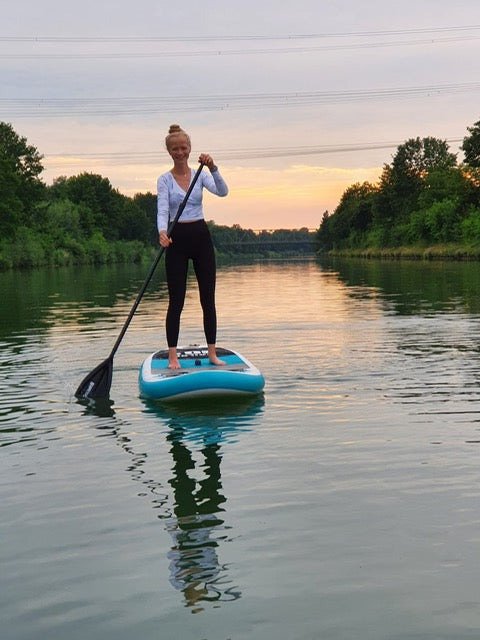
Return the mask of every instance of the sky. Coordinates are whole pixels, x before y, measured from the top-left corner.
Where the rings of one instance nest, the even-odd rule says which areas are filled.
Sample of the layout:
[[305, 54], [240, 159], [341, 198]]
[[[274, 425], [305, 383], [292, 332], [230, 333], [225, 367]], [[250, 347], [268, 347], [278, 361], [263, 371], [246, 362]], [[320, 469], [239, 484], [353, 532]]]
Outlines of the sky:
[[104, 176], [123, 194], [155, 192], [157, 176], [172, 166], [163, 141], [171, 123], [179, 123], [192, 137], [191, 167], [195, 168], [200, 152], [211, 153], [231, 191], [227, 199], [204, 196], [205, 217], [218, 223], [257, 229], [318, 227], [325, 211], [333, 212], [346, 188], [357, 182], [376, 182], [398, 146], [410, 138], [433, 136], [449, 142], [450, 148], [462, 161], [461, 143], [471, 126], [480, 119], [480, 2], [435, 0], [298, 0], [294, 2], [209, 0], [174, 3], [161, 0], [41, 0], [16, 0], [3, 6], [0, 28], [0, 121], [6, 121], [44, 156], [42, 177], [48, 185], [57, 177], [89, 172]]

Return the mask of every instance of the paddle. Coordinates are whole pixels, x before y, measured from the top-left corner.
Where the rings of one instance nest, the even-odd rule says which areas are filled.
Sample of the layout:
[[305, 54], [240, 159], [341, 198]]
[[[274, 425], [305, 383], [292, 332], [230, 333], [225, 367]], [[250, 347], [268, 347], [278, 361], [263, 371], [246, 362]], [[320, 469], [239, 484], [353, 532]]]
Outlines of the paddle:
[[[162, 246], [155, 259], [140, 290], [137, 295], [136, 299], [108, 358], [102, 362], [96, 367], [84, 378], [75, 392], [75, 396], [79, 398], [93, 398], [108, 397], [111, 386], [113, 367], [113, 358], [124, 336], [143, 295], [166, 248]], [[168, 227], [167, 234], [170, 237], [173, 230], [185, 207], [196, 182], [202, 170], [204, 165], [201, 163], [197, 170], [182, 202], [174, 218]]]

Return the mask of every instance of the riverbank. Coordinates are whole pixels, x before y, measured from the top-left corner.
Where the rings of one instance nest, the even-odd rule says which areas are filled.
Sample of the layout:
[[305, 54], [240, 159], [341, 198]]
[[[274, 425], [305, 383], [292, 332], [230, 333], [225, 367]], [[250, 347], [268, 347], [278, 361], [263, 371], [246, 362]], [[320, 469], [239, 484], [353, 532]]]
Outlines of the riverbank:
[[423, 260], [480, 260], [480, 244], [468, 246], [460, 244], [451, 243], [425, 246], [421, 245], [393, 247], [372, 247], [360, 249], [353, 249], [331, 250], [322, 255], [342, 257], [359, 257], [367, 259], [400, 259]]
[[[0, 270], [52, 267], [61, 267], [75, 265], [97, 265], [152, 262], [160, 246], [139, 240], [109, 239], [99, 230], [87, 237], [65, 233], [61, 224], [59, 234], [46, 233], [24, 226], [18, 228], [13, 238], [0, 238]], [[314, 234], [305, 229], [265, 231], [258, 234], [238, 226], [231, 227], [219, 226], [209, 221], [209, 225], [217, 256], [220, 259], [245, 261], [259, 258], [266, 259], [305, 257], [314, 255]]]

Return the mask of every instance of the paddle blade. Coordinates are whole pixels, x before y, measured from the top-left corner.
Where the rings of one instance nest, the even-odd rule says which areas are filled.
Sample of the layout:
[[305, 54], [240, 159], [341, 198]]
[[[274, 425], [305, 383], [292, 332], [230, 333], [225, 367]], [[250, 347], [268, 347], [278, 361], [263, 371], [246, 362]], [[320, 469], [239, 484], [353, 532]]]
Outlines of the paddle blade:
[[108, 397], [111, 388], [113, 365], [113, 358], [109, 358], [101, 363], [84, 378], [75, 392], [75, 396], [78, 398], [97, 398]]

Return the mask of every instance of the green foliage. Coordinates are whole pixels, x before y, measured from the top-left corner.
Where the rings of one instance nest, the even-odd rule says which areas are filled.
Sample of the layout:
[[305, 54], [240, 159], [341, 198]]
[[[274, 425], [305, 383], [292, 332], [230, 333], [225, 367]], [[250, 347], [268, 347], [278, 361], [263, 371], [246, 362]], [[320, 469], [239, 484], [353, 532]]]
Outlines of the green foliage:
[[373, 202], [378, 189], [367, 181], [362, 184], [357, 183], [348, 188], [344, 193], [339, 204], [331, 217], [325, 213], [315, 239], [317, 247], [326, 249], [337, 248], [346, 248], [359, 245], [365, 231], [370, 227], [373, 217]]
[[480, 208], [471, 207], [467, 212], [466, 217], [462, 221], [460, 226], [462, 239], [466, 244], [476, 244], [480, 243]]
[[11, 237], [18, 226], [23, 224], [29, 226], [32, 222], [33, 214], [36, 203], [43, 195], [45, 186], [38, 177], [43, 169], [41, 162], [42, 157], [34, 147], [28, 144], [25, 138], [18, 136], [10, 124], [0, 121], [0, 201], [2, 205], [0, 211], [0, 230], [3, 236]]
[[87, 253], [89, 257], [89, 261], [95, 264], [103, 264], [113, 262], [113, 258], [114, 256], [112, 248], [100, 231], [95, 231], [91, 237], [89, 237], [86, 243]]
[[366, 232], [365, 237], [365, 242], [363, 243], [365, 247], [373, 247], [378, 248], [388, 246], [389, 242], [388, 228], [382, 226], [373, 227]]
[[383, 187], [389, 186], [389, 206], [395, 217], [406, 219], [411, 211], [417, 209], [418, 199], [424, 187], [425, 178], [433, 172], [445, 171], [452, 168], [456, 165], [456, 156], [448, 151], [448, 144], [444, 141], [429, 137], [422, 139], [418, 137], [408, 140], [398, 147], [390, 167], [384, 170], [383, 181]]
[[85, 208], [80, 205], [77, 205], [68, 200], [54, 201], [47, 205], [46, 220], [43, 230], [54, 240], [56, 244], [61, 245], [65, 238], [69, 237], [79, 239], [84, 236], [81, 222], [83, 213], [85, 212]]
[[434, 202], [425, 212], [425, 222], [429, 235], [433, 242], [440, 243], [452, 242], [457, 240], [459, 235], [459, 224], [460, 220], [459, 207], [459, 200], [455, 198], [447, 198], [443, 200]]
[[40, 237], [30, 228], [23, 226], [17, 229], [14, 239], [7, 242], [2, 242], [0, 263], [14, 265], [22, 268], [40, 266], [48, 264], [48, 254], [45, 248], [44, 238]]
[[452, 168], [456, 165], [456, 155], [450, 152], [447, 142], [432, 137], [428, 137], [421, 139], [417, 137], [408, 140], [399, 146], [393, 160], [392, 165], [393, 170], [399, 177], [403, 175], [416, 177], [420, 177], [425, 174], [437, 170]]
[[0, 157], [0, 237], [5, 238], [9, 238], [13, 236], [17, 227], [21, 223], [24, 207], [22, 200], [18, 196], [20, 184], [20, 178], [15, 169], [15, 164], [11, 158]]
[[109, 180], [99, 175], [85, 172], [79, 175], [68, 178], [62, 177], [55, 180], [49, 191], [50, 198], [54, 200], [68, 201], [83, 207], [82, 224], [87, 236], [91, 235], [98, 231], [108, 240], [138, 240], [147, 243], [153, 238], [153, 231], [156, 227], [156, 221], [150, 217], [142, 205], [144, 201], [140, 199], [131, 199], [121, 194], [113, 188]]
[[466, 127], [470, 135], [466, 136], [463, 141], [462, 147], [461, 147], [464, 153], [466, 164], [472, 167], [480, 167], [480, 119], [471, 127]]
[[480, 176], [477, 169], [471, 166], [457, 166], [455, 155], [449, 151], [447, 142], [433, 138], [414, 138], [399, 146], [391, 164], [384, 166], [378, 185], [353, 185], [345, 191], [333, 215], [324, 217], [316, 236], [318, 250], [341, 249], [392, 248], [462, 242], [479, 242]]
[[119, 202], [122, 196], [114, 190], [108, 179], [98, 175], [85, 172], [79, 175], [68, 178], [62, 177], [56, 179], [49, 191], [49, 197], [53, 200], [68, 200], [77, 205], [83, 205], [88, 213], [83, 220], [87, 235], [93, 234], [98, 230], [107, 238], [116, 240], [119, 236], [118, 228], [116, 224], [119, 218]]
[[459, 167], [436, 169], [431, 171], [425, 176], [418, 199], [418, 204], [420, 208], [427, 208], [436, 202], [449, 198], [455, 198], [462, 202], [466, 203], [470, 201], [474, 196], [475, 189], [473, 183], [467, 179], [464, 171]]
[[[149, 219], [147, 214], [144, 209], [133, 200], [121, 196], [125, 199], [119, 205], [118, 222], [117, 220], [119, 238], [126, 240], [138, 240], [144, 243], [150, 242], [152, 238], [152, 228], [156, 229], [156, 224], [154, 226]], [[158, 234], [155, 232], [155, 240], [158, 241]]]
[[156, 222], [157, 216], [157, 196], [150, 192], [143, 194], [139, 193], [134, 196], [133, 201], [144, 213], [148, 221], [149, 236], [148, 241], [154, 245], [158, 245], [158, 234]]
[[2, 157], [14, 160], [15, 164], [15, 169], [19, 176], [26, 182], [37, 179], [40, 174], [44, 169], [41, 163], [42, 157], [34, 146], [27, 144], [26, 138], [19, 136], [10, 124], [4, 122], [0, 122], [0, 151]]
[[151, 256], [151, 246], [158, 247], [158, 236], [156, 230], [156, 197], [152, 194], [139, 194], [133, 199], [121, 194], [113, 188], [108, 179], [96, 174], [86, 173], [71, 177], [58, 177], [50, 187], [46, 187], [39, 177], [43, 169], [41, 162], [42, 157], [34, 147], [27, 144], [26, 139], [18, 135], [9, 124], [0, 122], [0, 269], [16, 267], [28, 268], [33, 266], [138, 261]]

